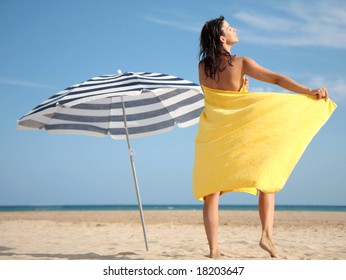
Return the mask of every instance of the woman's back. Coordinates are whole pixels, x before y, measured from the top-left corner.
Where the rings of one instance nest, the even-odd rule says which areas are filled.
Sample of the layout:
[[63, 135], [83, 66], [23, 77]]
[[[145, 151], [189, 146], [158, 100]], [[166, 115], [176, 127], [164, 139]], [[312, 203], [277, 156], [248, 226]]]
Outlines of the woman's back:
[[226, 59], [222, 60], [219, 68], [222, 69], [216, 73], [216, 79], [213, 79], [205, 75], [203, 60], [199, 65], [199, 78], [200, 84], [210, 88], [221, 90], [232, 91], [239, 91], [242, 86], [243, 82], [243, 57], [236, 57], [230, 66]]

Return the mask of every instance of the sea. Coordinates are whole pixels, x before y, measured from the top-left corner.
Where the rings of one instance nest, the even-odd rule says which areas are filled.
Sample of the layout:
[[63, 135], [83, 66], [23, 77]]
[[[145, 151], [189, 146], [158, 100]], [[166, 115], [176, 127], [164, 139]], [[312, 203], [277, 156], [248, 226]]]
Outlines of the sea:
[[[41, 205], [37, 206], [31, 206], [0, 206], [0, 212], [28, 211], [127, 211], [138, 210], [138, 205], [55, 205], [45, 206]], [[275, 208], [276, 211], [308, 211], [331, 212], [346, 212], [346, 206], [339, 206], [317, 205], [276, 205]], [[203, 205], [199, 204], [194, 205], [143, 205], [143, 210], [191, 210], [191, 211], [203, 209]], [[220, 205], [219, 208], [221, 210], [234, 211], [251, 211], [258, 210], [258, 205]]]

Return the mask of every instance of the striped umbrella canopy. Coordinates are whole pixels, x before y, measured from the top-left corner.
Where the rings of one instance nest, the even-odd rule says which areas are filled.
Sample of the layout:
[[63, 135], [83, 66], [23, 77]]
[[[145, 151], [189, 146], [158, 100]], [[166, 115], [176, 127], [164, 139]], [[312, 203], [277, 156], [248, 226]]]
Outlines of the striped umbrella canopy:
[[50, 133], [61, 134], [83, 134], [95, 136], [104, 136], [109, 135], [115, 139], [126, 139], [129, 151], [130, 161], [133, 175], [145, 242], [146, 250], [149, 250], [142, 206], [134, 162], [134, 152], [130, 145], [130, 138], [145, 137], [170, 131], [174, 126], [185, 127], [198, 123], [200, 114], [204, 106], [204, 97], [200, 87], [192, 82], [175, 76], [158, 73], [140, 72], [130, 72], [122, 73], [106, 75], [96, 77], [69, 87], [52, 96], [18, 120], [17, 128], [35, 130], [44, 129]]
[[198, 85], [189, 81], [171, 75], [143, 72], [128, 72], [126, 73], [100, 76], [69, 87], [57, 93], [39, 105], [18, 121], [18, 129], [44, 129], [51, 133], [62, 133], [83, 134], [99, 136], [109, 135], [116, 139], [126, 139], [126, 133], [124, 124], [123, 103], [126, 110], [126, 117], [129, 134], [131, 138], [149, 136], [169, 131], [174, 128], [175, 124], [179, 127], [186, 127], [198, 122], [201, 111], [204, 105], [202, 91]]

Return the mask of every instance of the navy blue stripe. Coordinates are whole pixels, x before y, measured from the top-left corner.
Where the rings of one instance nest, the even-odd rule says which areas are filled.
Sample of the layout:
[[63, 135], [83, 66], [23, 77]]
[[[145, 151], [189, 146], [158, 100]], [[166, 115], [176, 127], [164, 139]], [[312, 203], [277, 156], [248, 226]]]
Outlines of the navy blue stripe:
[[[27, 116], [29, 116], [43, 111], [50, 108], [55, 108], [56, 106], [56, 102], [52, 103], [43, 105], [39, 105], [40, 106], [35, 107], [31, 113], [21, 118], [29, 117]], [[41, 106], [41, 108], [39, 107]]]
[[[103, 129], [95, 126], [90, 125], [78, 124], [58, 124], [54, 125], [47, 125], [45, 126], [46, 130], [71, 130], [71, 132], [79, 133], [77, 132], [79, 131], [85, 131], [94, 132], [106, 135], [108, 131], [107, 129]], [[167, 128], [175, 125], [173, 120], [163, 122], [152, 125], [150, 125], [139, 127], [132, 127], [128, 128], [129, 135], [134, 134], [138, 134], [151, 132]], [[109, 130], [112, 135], [125, 135], [125, 129], [123, 128], [113, 128]]]
[[[56, 113], [52, 119], [61, 120], [75, 122], [95, 123], [114, 122], [124, 122], [123, 115], [101, 116], [87, 116], [75, 115]], [[127, 121], [138, 121], [147, 119], [164, 115], [168, 113], [167, 109], [163, 108], [158, 110], [147, 112], [129, 115], [127, 113], [126, 117]]]
[[[54, 125], [45, 125], [45, 129], [50, 130], [71, 130], [71, 132], [85, 131], [94, 132], [106, 135], [109, 129], [104, 129], [96, 126], [83, 124], [56, 124]], [[161, 122], [157, 123], [138, 127], [128, 127], [129, 134], [137, 134], [153, 132], [155, 131], [164, 129], [175, 125], [173, 120], [168, 120]], [[181, 123], [194, 119], [199, 117], [202, 111], [202, 108], [198, 108], [200, 109], [195, 110], [177, 118], [176, 117], [176, 122]], [[125, 128], [112, 128], [109, 130], [112, 135], [125, 135]]]
[[110, 121], [109, 120], [109, 116], [90, 116], [74, 115], [68, 114], [56, 113], [55, 115], [54, 113], [53, 119], [60, 120], [70, 121], [77, 122], [96, 123], [101, 123]]
[[[152, 118], [168, 114], [168, 110], [165, 108], [164, 108], [156, 110], [142, 113], [132, 114], [126, 114], [126, 117], [127, 121], [138, 121]], [[123, 122], [123, 115], [113, 116], [114, 115], [110, 116], [110, 121], [113, 122]]]
[[[173, 120], [169, 120], [167, 121], [139, 127], [129, 127], [128, 130], [129, 134], [137, 134], [153, 132], [154, 131], [163, 129], [174, 126], [174, 122]], [[111, 128], [110, 131], [111, 135], [125, 135], [125, 129], [123, 128]]]
[[200, 117], [201, 113], [203, 110], [203, 108], [199, 108], [195, 110], [183, 115], [176, 118], [175, 119], [176, 122], [179, 123], [183, 123], [194, 119]]
[[98, 127], [90, 125], [82, 124], [56, 124], [52, 125], [46, 125], [43, 127], [47, 130], [71, 130], [71, 132], [80, 130], [81, 131], [87, 131], [94, 132], [102, 134], [107, 135], [108, 131], [108, 129], [105, 129]]

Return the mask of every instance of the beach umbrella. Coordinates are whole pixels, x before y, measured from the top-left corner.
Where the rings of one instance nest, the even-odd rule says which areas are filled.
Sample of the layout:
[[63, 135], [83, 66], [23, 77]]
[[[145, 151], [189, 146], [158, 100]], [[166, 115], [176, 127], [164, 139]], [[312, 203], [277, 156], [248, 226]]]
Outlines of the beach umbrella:
[[34, 130], [45, 129], [48, 133], [63, 134], [81, 134], [99, 136], [109, 135], [115, 139], [126, 139], [136, 192], [146, 248], [148, 251], [148, 245], [144, 218], [134, 161], [134, 152], [130, 144], [130, 139], [158, 134], [170, 131], [176, 126], [185, 127], [198, 123], [200, 114], [204, 106], [202, 90], [198, 85], [192, 82], [175, 76], [158, 73], [140, 72], [128, 72], [122, 74], [119, 70], [117, 74], [106, 75], [95, 77], [84, 82], [73, 85], [61, 91], [49, 98], [18, 120], [17, 128]]

